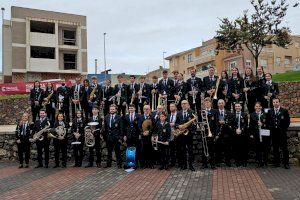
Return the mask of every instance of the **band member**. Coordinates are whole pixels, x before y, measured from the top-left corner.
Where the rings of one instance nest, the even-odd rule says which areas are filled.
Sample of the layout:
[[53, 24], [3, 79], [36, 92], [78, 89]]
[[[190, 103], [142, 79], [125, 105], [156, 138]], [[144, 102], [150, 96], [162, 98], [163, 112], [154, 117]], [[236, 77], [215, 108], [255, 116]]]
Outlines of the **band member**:
[[19, 164], [20, 162], [19, 168], [23, 168], [24, 155], [25, 153], [25, 168], [28, 168], [29, 166], [30, 152], [30, 143], [29, 139], [31, 134], [32, 125], [29, 122], [29, 115], [28, 113], [24, 113], [21, 120], [18, 124], [16, 128], [16, 139], [18, 150]]
[[92, 116], [89, 118], [88, 122], [98, 122], [98, 124], [93, 132], [95, 140], [95, 145], [91, 147], [89, 147], [89, 164], [85, 167], [92, 167], [94, 163], [94, 148], [95, 150], [97, 159], [96, 160], [96, 165], [99, 169], [101, 166], [101, 140], [102, 136], [100, 131], [101, 129], [102, 124], [102, 120], [100, 116], [99, 115], [99, 107], [95, 105], [94, 106], [92, 109]]
[[226, 110], [230, 110], [231, 108], [231, 106], [229, 102], [228, 91], [228, 84], [229, 78], [228, 74], [226, 70], [223, 70], [221, 73], [221, 78], [218, 89], [217, 96], [218, 99], [223, 99], [225, 102], [225, 108]]
[[165, 102], [166, 100], [167, 105], [164, 105], [165, 108], [169, 109], [169, 105], [170, 103], [175, 101], [174, 96], [175, 89], [174, 86], [174, 81], [168, 78], [168, 72], [169, 71], [165, 70], [163, 72], [163, 79], [160, 80], [158, 85], [158, 89], [159, 95], [161, 98], [162, 100], [163, 98]]
[[111, 82], [108, 78], [105, 82], [105, 85], [102, 90], [104, 91], [103, 99], [104, 103], [104, 116], [106, 116], [109, 112], [109, 108], [112, 103], [111, 97], [112, 99], [113, 95], [114, 90], [112, 86], [111, 88]]
[[73, 134], [73, 138], [74, 142], [81, 142], [77, 144], [73, 144], [73, 150], [75, 161], [74, 167], [81, 167], [82, 165], [83, 153], [84, 137], [84, 133], [85, 123], [83, 118], [83, 114], [81, 110], [77, 110], [75, 118], [73, 120], [71, 132]]
[[169, 122], [171, 129], [171, 134], [169, 144], [170, 163], [170, 167], [174, 167], [176, 163], [176, 140], [173, 133], [175, 126], [175, 125], [179, 123], [179, 119], [177, 114], [178, 114], [176, 105], [174, 104], [176, 103], [171, 103], [170, 106], [170, 113], [167, 118], [168, 123]]
[[270, 137], [264, 137], [260, 135], [260, 130], [263, 129], [267, 129], [267, 113], [266, 113], [262, 111], [262, 107], [260, 102], [256, 102], [255, 107], [255, 112], [251, 113], [250, 115], [249, 130], [250, 138], [254, 140], [254, 148], [256, 155], [256, 159], [258, 163], [258, 167], [263, 167], [268, 165], [268, 158], [270, 142]]
[[[151, 110], [149, 105], [145, 105], [143, 109], [144, 110], [144, 114], [140, 116], [139, 121], [139, 127], [141, 134], [141, 141], [142, 145], [141, 154], [141, 167], [144, 168], [153, 168], [153, 161], [152, 154], [153, 154], [151, 138], [152, 134], [152, 130], [151, 130], [144, 132], [143, 133], [142, 125], [145, 120], [152, 120], [151, 113], [150, 115]], [[151, 123], [154, 124], [154, 122]]]
[[64, 82], [63, 82], [61, 86], [57, 88], [57, 98], [58, 110], [59, 112], [64, 114], [66, 119], [66, 122], [69, 123], [70, 121], [70, 114], [69, 110], [70, 100], [70, 88], [66, 86]]
[[174, 81], [175, 87], [174, 85], [175, 89], [175, 93], [174, 97], [175, 99], [175, 103], [179, 111], [180, 109], [181, 111], [181, 104], [182, 100], [183, 100], [187, 99], [185, 97], [187, 89], [187, 85], [183, 80], [183, 74], [181, 73], [176, 73], [178, 74], [174, 75], [174, 78], [177, 77]]
[[[206, 138], [207, 146], [208, 151], [206, 152], [202, 151], [202, 168], [208, 168], [208, 161], [210, 164], [211, 169], [215, 169], [215, 139], [217, 128], [216, 130], [218, 110], [212, 108], [212, 100], [208, 97], [207, 96], [204, 100], [204, 106], [205, 112], [207, 119], [209, 127], [207, 126], [205, 126], [205, 134]], [[207, 153], [208, 153], [208, 155], [204, 155]], [[210, 134], [209, 132], [210, 130]]]
[[158, 96], [159, 98], [158, 91], [158, 80], [157, 76], [153, 76], [152, 79], [152, 84], [150, 86], [151, 96], [151, 98], [150, 105], [153, 112], [155, 108], [156, 108], [158, 104]]
[[140, 111], [141, 114], [143, 114], [143, 109], [144, 105], [148, 105], [149, 104], [150, 96], [150, 86], [146, 83], [145, 82], [145, 78], [146, 77], [142, 76], [140, 77], [140, 81], [138, 95], [137, 97]]
[[[280, 166], [280, 158], [279, 149], [281, 149], [283, 156], [282, 155], [283, 160], [282, 160], [284, 167], [284, 168], [289, 169], [289, 154], [287, 146], [287, 130], [290, 124], [290, 118], [289, 114], [287, 110], [281, 107], [279, 99], [275, 97], [272, 101], [273, 103], [273, 108], [268, 112], [267, 119], [271, 133], [272, 147], [273, 145], [274, 163], [277, 168], [278, 167]], [[268, 80], [267, 75], [266, 77], [268, 82]]]
[[139, 114], [137, 114], [135, 109], [135, 105], [131, 104], [129, 106], [129, 112], [130, 113], [126, 114], [124, 122], [124, 131], [125, 135], [124, 136], [124, 140], [127, 144], [127, 147], [137, 147], [138, 145], [139, 138], [140, 134], [140, 131], [138, 126]]
[[[203, 85], [204, 97], [210, 97], [212, 100], [215, 94], [217, 85], [217, 81], [219, 77], [215, 75], [215, 68], [212, 66], [210, 66], [208, 70], [209, 74], [209, 75], [203, 78]], [[213, 101], [213, 107], [216, 108], [217, 108], [217, 101]]]
[[[49, 147], [50, 141], [48, 138], [47, 132], [44, 132], [43, 135], [44, 136], [43, 140], [36, 140], [37, 150], [38, 158], [37, 156], [38, 164], [36, 167], [37, 168], [43, 167], [43, 158], [42, 154], [44, 149], [44, 156], [45, 164], [45, 168], [48, 168], [49, 160]], [[47, 117], [46, 111], [43, 109], [41, 109], [39, 113], [40, 118], [35, 122], [33, 132], [32, 134], [34, 134], [40, 131], [45, 128], [45, 127], [50, 125], [50, 123]]]
[[106, 167], [111, 167], [112, 159], [112, 152], [114, 149], [116, 157], [118, 169], [122, 167], [122, 162], [120, 146], [123, 138], [123, 125], [121, 116], [116, 114], [117, 113], [117, 109], [116, 105], [112, 104], [110, 107], [110, 114], [105, 117], [105, 121], [104, 126], [105, 126], [106, 142], [108, 154], [107, 163]]
[[31, 105], [32, 117], [32, 121], [35, 122], [37, 117], [39, 117], [39, 112], [41, 108], [41, 106], [43, 99], [44, 92], [43, 89], [41, 89], [39, 81], [36, 81], [35, 80], [33, 89], [31, 89], [30, 96]]
[[[98, 84], [98, 80], [96, 76], [93, 76], [91, 77], [92, 81], [90, 86], [91, 88], [91, 92], [89, 98], [89, 102], [90, 109], [91, 111], [94, 106], [98, 106], [99, 107], [103, 100], [103, 94], [101, 85]], [[92, 116], [92, 113], [90, 113], [90, 116]]]
[[245, 167], [247, 166], [248, 154], [247, 142], [248, 136], [247, 132], [248, 122], [248, 118], [246, 113], [242, 112], [242, 107], [240, 103], [236, 103], [235, 106], [235, 114], [234, 112], [235, 117], [233, 120], [233, 150], [235, 159], [235, 163], [237, 167], [241, 166]]
[[254, 112], [255, 103], [257, 98], [257, 93], [256, 95], [258, 83], [255, 76], [254, 75], [252, 69], [249, 67], [248, 66], [245, 70], [245, 75], [243, 89], [245, 100], [246, 105], [248, 110], [248, 113], [250, 113]]
[[268, 73], [265, 75], [266, 79], [266, 83], [263, 87], [264, 93], [264, 101], [263, 107], [268, 109], [273, 107], [272, 101], [279, 93], [278, 83], [273, 82], [272, 79], [272, 75], [269, 73]]
[[130, 75], [130, 83], [128, 85], [128, 96], [127, 105], [131, 104], [135, 105], [135, 110], [138, 111], [138, 100], [139, 102], [138, 98], [137, 98], [140, 87], [136, 82], [135, 83], [136, 77], [134, 75]]
[[[68, 143], [67, 138], [67, 128], [70, 126], [65, 122], [64, 118], [64, 114], [62, 113], [58, 113], [56, 119], [55, 123], [53, 127], [55, 132], [56, 132], [55, 139], [54, 137], [53, 142], [55, 153], [55, 166], [52, 168], [56, 168], [59, 167], [59, 157], [60, 151], [62, 154], [62, 168], [66, 168], [67, 156], [67, 147]], [[64, 130], [64, 134], [61, 135], [60, 136], [58, 132], [59, 130], [63, 132]]]
[[46, 110], [47, 114], [47, 117], [50, 121], [52, 125], [53, 125], [55, 121], [56, 103], [56, 91], [54, 89], [53, 84], [49, 82], [48, 84], [47, 82], [47, 86], [44, 93], [43, 101], [42, 105], [45, 105]]
[[73, 120], [76, 116], [75, 115], [77, 110], [81, 110], [82, 108], [81, 109], [81, 104], [80, 100], [82, 95], [83, 90], [82, 89], [83, 85], [81, 85], [81, 77], [76, 77], [76, 81], [75, 86], [74, 84], [71, 88], [71, 90], [70, 94], [71, 92], [72, 108], [72, 118]]
[[167, 113], [163, 112], [159, 115], [160, 119], [157, 124], [156, 122], [157, 137], [157, 141], [155, 141], [155, 138], [152, 139], [154, 143], [158, 141], [159, 141], [158, 147], [160, 158], [160, 165], [161, 165], [159, 169], [161, 170], [166, 169], [164, 170], [168, 170], [168, 165], [169, 157], [168, 159], [169, 144], [171, 132], [171, 128], [169, 123], [166, 121], [167, 117]]
[[[195, 133], [197, 128], [196, 125], [192, 124], [187, 128], [188, 130], [188, 134], [186, 135], [180, 134], [182, 135], [177, 136], [176, 140], [178, 141], [178, 149], [177, 151], [179, 155], [178, 154], [179, 167], [183, 170], [187, 169], [187, 161], [190, 170], [193, 171], [195, 170], [193, 166], [194, 159], [193, 148], [193, 137]], [[183, 129], [183, 124], [184, 124], [191, 120], [193, 117], [194, 112], [190, 109], [189, 104], [187, 100], [183, 100], [181, 104], [182, 104], [182, 111], [180, 111], [178, 115], [179, 119], [178, 124], [175, 126], [180, 129]], [[188, 157], [187, 159], [187, 155], [188, 153]]]
[[201, 78], [196, 77], [196, 70], [197, 69], [193, 68], [191, 70], [191, 78], [188, 79], [186, 85], [187, 85], [188, 101], [191, 106], [191, 108], [195, 113], [197, 110], [197, 113], [200, 117], [201, 105], [201, 99], [202, 83], [203, 85]]
[[84, 112], [84, 118], [87, 119], [89, 118], [89, 113], [91, 112], [90, 109], [89, 102], [88, 102], [91, 91], [92, 90], [90, 86], [88, 78], [87, 80], [86, 78], [83, 82], [83, 87], [81, 89], [81, 94], [82, 94], [80, 98], [81, 105], [82, 109]]
[[257, 83], [257, 90], [256, 88], [257, 101], [263, 103], [265, 99], [264, 98], [264, 91], [263, 87], [265, 84], [266, 83], [265, 74], [262, 66], [258, 66], [257, 69], [257, 77], [256, 75]]
[[232, 138], [232, 117], [231, 113], [224, 108], [225, 104], [224, 100], [220, 99], [219, 101], [218, 99], [218, 104], [217, 125], [216, 146], [216, 162], [219, 166], [222, 160], [222, 152], [224, 152], [225, 162], [226, 166], [230, 167], [231, 165], [231, 158]]
[[243, 109], [244, 105], [243, 87], [243, 80], [240, 76], [238, 69], [239, 68], [234, 67], [233, 69], [232, 67], [232, 75], [228, 83], [228, 91], [229, 101], [233, 109], [235, 108], [234, 105], [236, 103], [241, 103]]
[[[154, 123], [155, 125], [159, 120], [159, 118], [160, 114], [164, 111], [164, 107], [162, 105], [158, 105], [156, 111], [155, 110], [152, 114], [152, 120]], [[153, 127], [154, 129], [156, 128], [154, 127]]]
[[124, 82], [124, 77], [122, 75], [118, 75], [118, 84], [115, 85], [114, 89], [114, 93], [115, 97], [114, 102], [117, 107], [117, 112], [118, 110], [119, 115], [125, 116], [126, 112], [126, 102], [128, 98], [128, 93], [127, 86]]

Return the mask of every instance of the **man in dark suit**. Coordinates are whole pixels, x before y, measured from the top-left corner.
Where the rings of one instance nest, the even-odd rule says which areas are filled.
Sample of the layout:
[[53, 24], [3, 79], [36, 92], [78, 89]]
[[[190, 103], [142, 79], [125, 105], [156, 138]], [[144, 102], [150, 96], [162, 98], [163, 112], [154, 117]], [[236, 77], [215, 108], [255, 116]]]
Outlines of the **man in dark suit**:
[[25, 154], [25, 168], [28, 168], [29, 166], [30, 152], [30, 143], [29, 139], [31, 134], [32, 125], [29, 122], [29, 115], [28, 113], [24, 113], [21, 120], [18, 124], [16, 128], [16, 140], [18, 148], [18, 153], [19, 161], [20, 163], [19, 168], [23, 168], [23, 163], [24, 159], [23, 154]]
[[150, 86], [151, 95], [150, 98], [150, 105], [153, 112], [156, 108], [158, 104], [158, 95], [159, 97], [158, 92], [158, 80], [157, 76], [153, 76], [152, 79], [152, 84]]
[[[169, 71], [165, 70], [163, 72], [163, 79], [160, 80], [158, 86], [159, 97], [160, 95], [162, 99], [163, 98], [167, 100], [167, 105], [166, 105], [168, 110], [169, 108], [170, 103], [175, 101], [174, 94], [175, 94], [174, 81], [172, 79], [168, 78], [168, 72]], [[168, 111], [169, 113], [169, 110]]]
[[[179, 167], [183, 170], [187, 169], [187, 161], [190, 170], [193, 171], [195, 170], [193, 166], [194, 159], [193, 146], [193, 137], [195, 133], [197, 128], [196, 125], [192, 124], [188, 126], [188, 134], [186, 135], [180, 134], [182, 135], [177, 136], [176, 140], [178, 141], [178, 148], [177, 152], [179, 152], [179, 157], [178, 155], [179, 161]], [[183, 110], [179, 112], [178, 115], [179, 120], [177, 126], [176, 124], [176, 128], [180, 129], [184, 128], [181, 126], [186, 123], [195, 117], [193, 117], [194, 112], [190, 109], [189, 104], [187, 100], [183, 100], [181, 104]], [[188, 153], [188, 158], [187, 156]]]
[[187, 89], [187, 85], [183, 80], [183, 74], [179, 73], [176, 69], [173, 73], [174, 75], [174, 82], [175, 96], [174, 94], [175, 103], [177, 107], [178, 110], [181, 110], [181, 104], [182, 100], [183, 100], [187, 99], [185, 98]]
[[231, 162], [232, 144], [232, 114], [228, 111], [224, 109], [225, 103], [226, 102], [222, 99], [221, 98], [218, 102], [217, 124], [216, 148], [216, 162], [219, 166], [222, 160], [222, 152], [224, 152], [225, 162], [226, 166], [230, 167], [231, 166]]
[[117, 163], [118, 168], [122, 168], [122, 160], [120, 146], [123, 139], [123, 124], [121, 116], [116, 114], [117, 110], [117, 109], [116, 105], [112, 104], [110, 107], [110, 114], [105, 117], [104, 125], [105, 129], [105, 132], [106, 136], [105, 136], [108, 154], [107, 159], [107, 163], [106, 168], [111, 167], [112, 161], [112, 153], [114, 149], [116, 155]]
[[66, 86], [64, 82], [63, 82], [61, 86], [57, 88], [57, 93], [56, 91], [57, 97], [58, 111], [64, 114], [66, 119], [66, 122], [69, 123], [70, 121], [70, 114], [69, 110], [70, 100], [71, 95], [70, 92], [70, 88]]
[[201, 106], [201, 98], [202, 86], [202, 82], [201, 78], [196, 77], [196, 69], [194, 68], [192, 68], [190, 72], [191, 74], [191, 78], [188, 79], [186, 85], [187, 85], [188, 101], [191, 106], [191, 109], [200, 116]]
[[114, 102], [117, 107], [118, 114], [122, 116], [125, 116], [126, 112], [126, 107], [127, 103], [126, 103], [128, 99], [128, 86], [124, 83], [124, 79], [123, 75], [118, 75], [118, 84], [115, 85], [114, 89], [114, 93], [115, 97]]
[[40, 88], [40, 83], [39, 81], [35, 81], [33, 89], [31, 89], [30, 96], [31, 107], [32, 117], [32, 122], [35, 122], [37, 117], [38, 117], [39, 113], [40, 110], [42, 106], [41, 105], [43, 100], [44, 90]]
[[139, 105], [138, 101], [139, 101], [137, 97], [138, 95], [138, 93], [140, 89], [140, 85], [135, 82], [136, 81], [136, 77], [134, 75], [130, 75], [130, 83], [128, 85], [128, 94], [127, 105], [133, 104], [134, 106], [135, 104], [135, 110], [138, 111], [138, 103]]
[[[103, 95], [102, 88], [100, 84], [98, 84], [98, 80], [96, 76], [93, 76], [91, 77], [92, 81], [90, 86], [91, 88], [91, 92], [94, 92], [94, 94], [92, 97], [90, 93], [89, 102], [90, 109], [91, 111], [94, 106], [100, 106], [100, 105], [103, 100]], [[93, 113], [90, 113], [90, 117], [92, 114]]]
[[[203, 78], [203, 86], [204, 96], [206, 97], [210, 97], [212, 100], [215, 94], [217, 85], [217, 81], [219, 77], [215, 75], [215, 68], [212, 66], [210, 66], [208, 70], [209, 71], [209, 75]], [[217, 108], [217, 101], [213, 101], [213, 107], [216, 108]]]
[[75, 86], [74, 84], [71, 88], [70, 94], [72, 102], [72, 119], [76, 118], [75, 117], [76, 112], [75, 114], [75, 112], [77, 109], [78, 111], [81, 106], [81, 104], [79, 108], [80, 100], [81, 95], [82, 97], [82, 88], [83, 86], [81, 84], [81, 77], [76, 77], [76, 81]]
[[[49, 148], [50, 140], [48, 139], [48, 135], [46, 131], [42, 133], [43, 137], [43, 140], [36, 140], [38, 158], [37, 157], [38, 163], [39, 164], [35, 167], [38, 168], [43, 167], [43, 158], [42, 154], [44, 149], [44, 156], [45, 164], [45, 168], [48, 168], [49, 160]], [[41, 109], [39, 113], [40, 118], [35, 122], [33, 131], [33, 135], [38, 132], [45, 128], [47, 126], [51, 127], [50, 126], [50, 123], [47, 117], [46, 111], [43, 109]]]
[[[138, 95], [137, 97], [140, 111], [141, 114], [143, 114], [143, 109], [144, 105], [149, 105], [150, 95], [150, 88], [149, 84], [145, 83], [145, 78], [146, 77], [142, 76], [140, 77], [140, 81]], [[139, 111], [137, 110], [136, 110], [137, 112]]]
[[86, 78], [83, 82], [83, 87], [81, 88], [81, 92], [79, 92], [83, 95], [80, 96], [80, 100], [82, 109], [84, 112], [85, 119], [88, 119], [90, 115], [91, 112], [93, 112], [89, 109], [91, 109], [89, 105], [89, 99], [91, 91], [91, 87], [90, 86], [88, 78], [87, 80]]
[[106, 116], [109, 112], [109, 108], [112, 103], [112, 101], [110, 101], [113, 96], [114, 90], [112, 86], [111, 88], [111, 82], [108, 78], [105, 82], [105, 85], [102, 90], [104, 91], [104, 95], [103, 99], [104, 105], [104, 116]]
[[263, 107], [269, 109], [273, 107], [272, 101], [279, 93], [278, 83], [273, 82], [272, 79], [272, 75], [269, 73], [268, 72], [265, 76], [266, 78], [266, 82], [263, 86], [264, 96]]
[[270, 128], [272, 144], [274, 157], [274, 163], [276, 167], [280, 167], [280, 159], [279, 148], [280, 148], [283, 154], [283, 162], [284, 168], [289, 169], [289, 154], [287, 146], [287, 130], [290, 124], [290, 118], [289, 114], [287, 110], [281, 107], [279, 99], [275, 97], [274, 99], [273, 97], [273, 107], [268, 113], [267, 120]]
[[233, 120], [233, 150], [235, 159], [235, 163], [237, 167], [241, 166], [245, 167], [247, 166], [248, 154], [247, 142], [248, 138], [247, 130], [248, 128], [248, 118], [246, 113], [242, 112], [242, 107], [240, 103], [236, 103], [235, 106], [235, 112], [233, 115], [235, 116]]

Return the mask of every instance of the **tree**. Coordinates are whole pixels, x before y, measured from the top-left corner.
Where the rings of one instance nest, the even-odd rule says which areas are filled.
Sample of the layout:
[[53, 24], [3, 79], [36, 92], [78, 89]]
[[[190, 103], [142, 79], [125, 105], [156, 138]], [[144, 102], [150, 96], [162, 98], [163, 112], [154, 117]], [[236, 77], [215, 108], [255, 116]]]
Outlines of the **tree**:
[[[287, 48], [291, 43], [291, 39], [290, 35], [291, 31], [290, 28], [282, 25], [283, 20], [287, 13], [287, 11], [290, 6], [285, 0], [251, 0], [251, 5], [253, 6], [254, 10], [253, 14], [249, 14], [248, 10], [244, 11], [242, 17], [239, 17], [232, 21], [227, 18], [221, 19], [220, 29], [217, 31], [217, 35], [215, 36], [217, 43], [216, 51], [217, 53], [221, 50], [225, 50], [229, 52], [236, 52], [240, 53], [242, 51], [246, 48], [250, 51], [253, 56], [255, 61], [256, 70], [258, 66], [258, 59], [261, 52], [265, 46], [274, 44], [280, 47]], [[292, 7], [297, 7], [299, 3], [295, 3]]]

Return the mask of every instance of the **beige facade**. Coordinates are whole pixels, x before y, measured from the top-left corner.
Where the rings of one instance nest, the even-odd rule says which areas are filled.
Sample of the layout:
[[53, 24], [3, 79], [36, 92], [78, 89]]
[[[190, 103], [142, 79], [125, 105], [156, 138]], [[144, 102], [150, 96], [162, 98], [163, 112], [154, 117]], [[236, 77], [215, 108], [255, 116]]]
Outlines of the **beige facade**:
[[[249, 67], [255, 68], [255, 60], [249, 50], [245, 49], [241, 54], [222, 51], [217, 55], [215, 53], [215, 49], [217, 44], [216, 40], [212, 39], [207, 41], [203, 42], [201, 46], [185, 51], [169, 56], [165, 59], [169, 60], [169, 65], [170, 71], [177, 70], [182, 73], [185, 74], [186, 78], [189, 77], [189, 70], [194, 67], [198, 69], [197, 70], [198, 76], [202, 77], [207, 75], [207, 70], [209, 66], [215, 66], [218, 75], [224, 69], [229, 71], [233, 67], [238, 67], [242, 75], [246, 66]], [[276, 45], [272, 45], [264, 48], [259, 58], [259, 65], [263, 66], [266, 72], [269, 72], [273, 74], [280, 73], [293, 70], [300, 69], [300, 36], [292, 36], [292, 43], [287, 49], [278, 47]]]
[[69, 79], [79, 75], [84, 76], [87, 74], [87, 39], [86, 18], [85, 16], [33, 9], [17, 7], [11, 7], [11, 19], [4, 22], [4, 50], [4, 82], [13, 82], [28, 81], [52, 78]]
[[161, 66], [159, 66], [159, 68], [150, 72], [146, 74], [146, 79], [148, 83], [151, 83], [152, 82], [152, 78], [153, 76], [157, 76], [158, 78], [162, 77], [162, 73], [165, 69], [166, 71], [167, 69], [168, 73], [172, 72], [170, 69], [164, 68]]

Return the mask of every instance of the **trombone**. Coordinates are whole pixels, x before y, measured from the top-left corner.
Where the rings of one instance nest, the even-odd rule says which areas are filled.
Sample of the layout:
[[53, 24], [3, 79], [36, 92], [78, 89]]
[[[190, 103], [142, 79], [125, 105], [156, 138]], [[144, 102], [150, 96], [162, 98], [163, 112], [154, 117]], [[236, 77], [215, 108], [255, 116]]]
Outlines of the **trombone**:
[[[199, 125], [200, 123], [200, 129], [202, 140], [203, 151], [205, 156], [208, 157], [209, 157], [209, 152], [207, 140], [207, 136], [208, 138], [212, 138], [213, 137], [210, 127], [208, 119], [208, 112], [206, 110], [202, 110], [201, 112], [202, 122], [198, 123]], [[207, 125], [208, 134], [206, 137], [205, 125], [206, 127]]]

